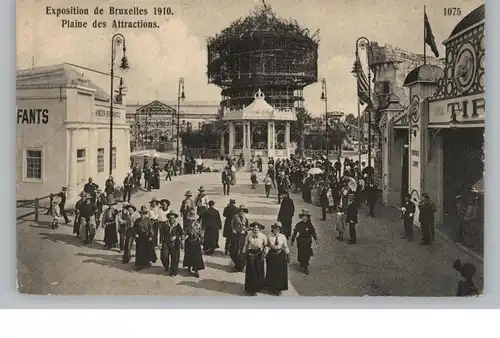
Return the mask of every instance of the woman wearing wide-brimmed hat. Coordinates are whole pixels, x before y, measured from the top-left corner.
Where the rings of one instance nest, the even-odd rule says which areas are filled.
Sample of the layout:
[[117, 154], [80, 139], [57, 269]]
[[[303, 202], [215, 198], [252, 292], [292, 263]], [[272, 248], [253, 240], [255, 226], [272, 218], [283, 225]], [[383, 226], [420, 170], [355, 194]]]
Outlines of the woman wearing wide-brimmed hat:
[[199, 271], [205, 269], [202, 254], [203, 230], [201, 224], [198, 220], [197, 213], [192, 212], [187, 215], [188, 224], [184, 229], [185, 237], [184, 252], [184, 256], [183, 267], [187, 268], [189, 272], [193, 274], [195, 277], [199, 277]]
[[246, 259], [245, 280], [245, 289], [250, 295], [254, 295], [262, 290], [265, 284], [265, 274], [264, 261], [266, 256], [267, 244], [267, 238], [261, 231], [265, 228], [260, 222], [254, 222], [249, 225], [249, 231], [245, 239], [243, 251]]
[[183, 240], [183, 230], [178, 221], [179, 214], [173, 210], [170, 209], [166, 215], [167, 219], [167, 222], [159, 222], [159, 228], [161, 244], [161, 261], [165, 271], [169, 273], [170, 276], [176, 276], [178, 272], [178, 266], [180, 258], [180, 252]]
[[114, 248], [118, 242], [117, 229], [117, 222], [118, 210], [114, 207], [116, 204], [116, 202], [111, 194], [107, 199], [106, 204], [109, 207], [104, 211], [103, 216], [104, 238], [104, 243], [107, 248], [110, 249]]
[[314, 227], [311, 221], [311, 215], [307, 209], [302, 209], [299, 215], [301, 222], [297, 223], [294, 229], [291, 240], [292, 247], [296, 239], [297, 241], [297, 259], [299, 263], [305, 274], [309, 274], [309, 263], [310, 259], [313, 255], [312, 244], [312, 240], [314, 239], [317, 245], [318, 242], [317, 235]]
[[152, 244], [153, 228], [150, 220], [148, 216], [150, 212], [146, 206], [142, 206], [140, 209], [140, 218], [136, 220], [134, 226], [137, 232], [135, 236], [136, 244], [136, 253], [135, 266], [137, 270], [140, 270], [147, 267], [151, 266], [151, 262], [156, 262], [157, 258], [156, 253]]
[[236, 271], [240, 272], [244, 270], [245, 264], [245, 255], [243, 251], [246, 235], [249, 224], [247, 216], [248, 210], [244, 205], [240, 205], [238, 212], [233, 218], [231, 225], [232, 232], [231, 236], [230, 245], [230, 256], [235, 266]]
[[282, 224], [277, 220], [271, 227], [272, 232], [267, 238], [268, 250], [266, 260], [267, 264], [266, 279], [266, 285], [269, 289], [269, 290], [277, 295], [280, 295], [282, 291], [288, 290], [288, 264], [290, 261], [290, 251], [287, 243], [287, 239], [285, 235], [281, 233]]

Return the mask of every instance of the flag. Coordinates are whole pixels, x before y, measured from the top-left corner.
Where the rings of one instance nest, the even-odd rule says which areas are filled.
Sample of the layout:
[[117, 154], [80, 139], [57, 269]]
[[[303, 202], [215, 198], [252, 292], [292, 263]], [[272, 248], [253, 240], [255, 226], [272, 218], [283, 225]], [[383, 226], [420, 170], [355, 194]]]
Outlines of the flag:
[[427, 45], [429, 45], [432, 51], [437, 59], [439, 56], [439, 54], [435, 40], [428, 18], [425, 12], [424, 13], [424, 40]]
[[372, 103], [369, 95], [369, 91], [370, 85], [365, 75], [361, 65], [360, 59], [358, 54], [356, 54], [356, 59], [354, 63], [352, 72], [357, 79], [357, 91], [359, 100], [362, 105], [367, 104], [369, 107]]

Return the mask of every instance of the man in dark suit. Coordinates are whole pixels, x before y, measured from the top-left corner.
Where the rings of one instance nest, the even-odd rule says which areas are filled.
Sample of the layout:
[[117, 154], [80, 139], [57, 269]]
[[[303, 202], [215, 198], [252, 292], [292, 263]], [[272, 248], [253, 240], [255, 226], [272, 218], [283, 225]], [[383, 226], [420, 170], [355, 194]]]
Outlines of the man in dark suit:
[[208, 204], [209, 206], [207, 210], [202, 214], [202, 225], [204, 229], [204, 235], [203, 248], [206, 254], [210, 255], [213, 254], [216, 249], [219, 248], [218, 241], [219, 243], [219, 232], [222, 228], [221, 217], [219, 211], [213, 207], [215, 203], [213, 200], [210, 200]]
[[235, 205], [236, 203], [234, 199], [230, 199], [229, 204], [224, 208], [223, 215], [225, 218], [224, 226], [223, 231], [223, 237], [226, 238], [225, 245], [225, 255], [229, 254], [230, 243], [230, 239], [232, 234], [232, 229], [231, 224], [234, 217], [239, 212], [239, 208]]
[[130, 203], [131, 198], [131, 194], [133, 187], [135, 183], [131, 173], [128, 173], [128, 174], [123, 183], [124, 187], [124, 190], [123, 201], [126, 202]]
[[66, 195], [67, 187], [66, 189], [65, 185], [57, 195], [58, 196], [61, 198], [60, 205], [59, 203], [60, 213], [63, 218], [64, 216], [65, 222], [67, 225], [70, 221], [69, 220], [65, 209]]

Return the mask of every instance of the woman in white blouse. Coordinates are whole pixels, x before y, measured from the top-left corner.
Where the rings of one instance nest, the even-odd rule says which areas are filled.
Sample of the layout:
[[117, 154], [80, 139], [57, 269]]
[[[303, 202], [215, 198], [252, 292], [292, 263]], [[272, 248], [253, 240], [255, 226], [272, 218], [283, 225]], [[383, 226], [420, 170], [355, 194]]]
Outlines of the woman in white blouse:
[[283, 291], [288, 290], [288, 265], [290, 261], [290, 252], [285, 235], [281, 233], [282, 224], [278, 221], [272, 225], [272, 232], [267, 238], [267, 257], [266, 255], [267, 266], [266, 285], [270, 291], [279, 296]]
[[266, 256], [267, 246], [267, 236], [260, 231], [264, 229], [264, 226], [258, 222], [254, 222], [249, 225], [249, 231], [244, 243], [243, 252], [246, 257], [245, 284], [245, 291], [254, 296], [265, 287], [265, 278], [264, 261]]

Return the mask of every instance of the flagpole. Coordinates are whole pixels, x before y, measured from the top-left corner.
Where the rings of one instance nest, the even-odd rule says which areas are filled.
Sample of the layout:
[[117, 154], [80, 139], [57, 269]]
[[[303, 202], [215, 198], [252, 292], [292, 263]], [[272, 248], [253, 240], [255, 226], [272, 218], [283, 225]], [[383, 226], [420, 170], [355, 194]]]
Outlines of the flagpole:
[[426, 65], [426, 26], [425, 22], [426, 12], [426, 5], [424, 5], [424, 32], [423, 36], [424, 54], [424, 65]]
[[361, 125], [360, 119], [361, 115], [360, 110], [360, 105], [359, 94], [358, 92], [357, 103], [357, 115], [358, 139], [358, 156], [359, 168], [362, 169], [361, 165], [362, 161], [361, 162], [362, 155], [362, 151], [361, 153], [362, 147], [361, 149], [362, 141], [362, 136], [361, 129], [360, 125]]

